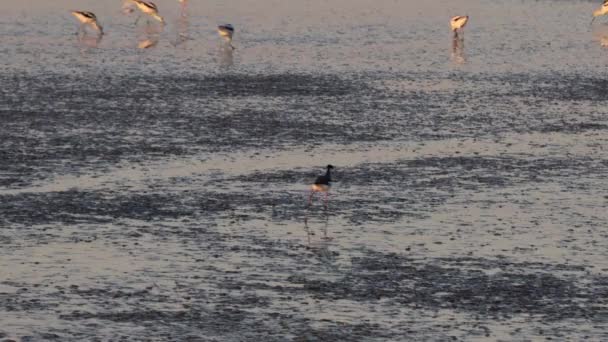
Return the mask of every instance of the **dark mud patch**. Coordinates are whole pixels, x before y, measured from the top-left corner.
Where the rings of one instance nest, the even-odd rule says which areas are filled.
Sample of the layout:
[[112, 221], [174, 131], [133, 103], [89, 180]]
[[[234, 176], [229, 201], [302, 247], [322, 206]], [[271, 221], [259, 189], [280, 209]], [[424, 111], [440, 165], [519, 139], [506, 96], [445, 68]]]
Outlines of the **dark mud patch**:
[[[551, 269], [569, 269], [569, 267], [546, 265], [541, 269], [531, 270], [524, 264], [507, 263], [481, 259], [475, 260], [476, 268], [464, 267], [459, 259], [442, 259], [437, 262], [415, 260], [403, 255], [372, 253], [372, 255], [353, 259], [353, 269], [337, 281], [331, 281], [298, 277], [289, 278], [292, 282], [303, 285], [303, 291], [313, 293], [315, 297], [332, 300], [347, 299], [358, 301], [375, 301], [385, 299], [414, 308], [441, 309], [448, 309], [504, 319], [523, 314], [541, 315], [547, 320], [586, 319], [604, 322], [608, 319], [608, 311], [605, 307], [606, 301], [597, 297], [606, 292], [606, 283], [600, 280], [584, 288], [577, 284], [575, 277], [557, 276]], [[497, 268], [501, 270], [491, 274], [487, 272]], [[509, 270], [500, 269], [507, 266]]]
[[[483, 84], [500, 82], [507, 87], [398, 91], [370, 85], [383, 79], [381, 75], [321, 75], [299, 74], [196, 76], [116, 76], [88, 75], [25, 75], [1, 76], [0, 116], [5, 120], [0, 133], [0, 186], [21, 187], [54, 174], [76, 173], [103, 169], [124, 161], [137, 162], [145, 159], [268, 148], [313, 147], [326, 142], [345, 144], [356, 142], [434, 140], [459, 137], [495, 137], [508, 132], [554, 132], [575, 133], [606, 130], [605, 114], [588, 111], [583, 103], [577, 108], [565, 93], [572, 87], [546, 90], [540, 85], [556, 81], [541, 75], [531, 76], [513, 75], [498, 79], [496, 75], [467, 75], [469, 81], [478, 79]], [[576, 82], [595, 84], [600, 81], [582, 79]], [[552, 107], [546, 110], [547, 97], [551, 94]], [[527, 92], [529, 87], [541, 87], [538, 91]], [[402, 75], [406, 80], [413, 75]], [[429, 75], [442, 79], [442, 75]]]

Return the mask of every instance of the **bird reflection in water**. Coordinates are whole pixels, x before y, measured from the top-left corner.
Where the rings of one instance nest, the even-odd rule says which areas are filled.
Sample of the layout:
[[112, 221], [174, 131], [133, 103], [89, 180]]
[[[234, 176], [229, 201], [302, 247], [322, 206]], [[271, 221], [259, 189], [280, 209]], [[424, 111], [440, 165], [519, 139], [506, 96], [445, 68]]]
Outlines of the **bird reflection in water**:
[[157, 45], [158, 43], [158, 37], [151, 37], [153, 38], [148, 38], [143, 40], [138, 43], [138, 48], [141, 49], [146, 49], [151, 48]]
[[229, 68], [233, 66], [234, 64], [234, 50], [229, 47], [223, 46], [219, 48], [219, 64], [221, 68]]
[[317, 245], [326, 245], [334, 239], [328, 235], [329, 213], [326, 211], [323, 218], [321, 232], [322, 232], [322, 236], [318, 242], [313, 242], [313, 237], [317, 235], [314, 230], [310, 228], [309, 222], [308, 211], [304, 220], [304, 229], [307, 235], [307, 242], [310, 247]]
[[81, 52], [82, 53], [86, 52], [89, 49], [93, 48], [97, 48], [101, 41], [103, 37], [103, 35], [91, 35], [85, 32], [81, 35], [78, 36], [78, 42], [80, 46]]
[[602, 26], [603, 27], [598, 27], [593, 30], [593, 35], [595, 40], [597, 40], [602, 47], [608, 47], [608, 30], [606, 27]]
[[176, 47], [183, 45], [190, 39], [189, 34], [189, 19], [187, 5], [187, 0], [180, 0], [180, 14], [177, 20], [176, 25], [176, 38], [171, 44]]
[[160, 38], [160, 34], [162, 33], [164, 26], [152, 25], [148, 23], [144, 26], [142, 31], [140, 31], [138, 38], [138, 49], [147, 49], [155, 47], [158, 43]]
[[452, 61], [458, 64], [462, 64], [466, 63], [466, 57], [464, 51], [464, 36], [458, 35], [454, 35], [452, 41], [452, 50], [451, 55]]
[[329, 216], [327, 212], [325, 212], [325, 216], [323, 223], [318, 222], [323, 225], [321, 229], [322, 233], [322, 237], [320, 239], [316, 239], [315, 231], [308, 224], [308, 220], [306, 217], [304, 227], [307, 237], [307, 248], [321, 263], [331, 267], [335, 267], [336, 258], [339, 254], [329, 248], [335, 244], [334, 238], [328, 236], [328, 228]]

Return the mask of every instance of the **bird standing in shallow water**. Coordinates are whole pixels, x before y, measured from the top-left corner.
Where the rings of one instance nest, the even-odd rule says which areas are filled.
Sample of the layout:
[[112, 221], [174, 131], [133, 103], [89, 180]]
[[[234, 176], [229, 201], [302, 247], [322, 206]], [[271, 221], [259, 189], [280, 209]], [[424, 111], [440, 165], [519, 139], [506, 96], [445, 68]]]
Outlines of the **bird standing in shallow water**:
[[601, 16], [608, 14], [608, 0], [604, 0], [600, 8], [594, 11], [593, 13], [593, 17], [590, 23], [590, 25], [592, 24], [596, 17]]
[[469, 19], [469, 16], [456, 16], [452, 18], [451, 18], [450, 22], [451, 30], [454, 32], [455, 36], [458, 35], [458, 32], [463, 30]]
[[[141, 12], [150, 16], [164, 24], [164, 20], [158, 13], [158, 9], [156, 5], [152, 2], [139, 0], [130, 0], [133, 1]], [[137, 18], [136, 23], [137, 25], [137, 23], [141, 16], [141, 15]]]
[[83, 30], [85, 25], [89, 25], [91, 26], [98, 31], [100, 35], [103, 35], [103, 30], [102, 26], [98, 23], [96, 16], [92, 12], [82, 11], [72, 11], [71, 14], [75, 16], [81, 23], [81, 25], [79, 29], [79, 33]]
[[221, 37], [225, 39], [229, 46], [234, 50], [236, 48], [231, 44], [234, 32], [234, 27], [230, 24], [224, 24], [226, 25], [222, 25], [218, 26], [218, 32]]
[[313, 196], [315, 192], [321, 192], [325, 193], [325, 207], [327, 210], [328, 200], [328, 193], [330, 189], [332, 180], [331, 177], [331, 171], [334, 167], [331, 165], [327, 165], [326, 169], [327, 169], [325, 174], [317, 177], [316, 181], [314, 183], [311, 187], [308, 203], [309, 207], [312, 203]]

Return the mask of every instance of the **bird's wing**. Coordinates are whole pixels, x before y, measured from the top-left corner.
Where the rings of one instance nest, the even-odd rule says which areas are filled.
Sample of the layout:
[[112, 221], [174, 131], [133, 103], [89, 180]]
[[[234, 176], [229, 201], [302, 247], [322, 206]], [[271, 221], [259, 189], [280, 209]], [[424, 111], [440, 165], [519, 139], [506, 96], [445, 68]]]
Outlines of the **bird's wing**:
[[147, 5], [151, 8], [157, 11], [158, 10], [156, 4], [155, 4], [152, 2], [147, 2]]
[[608, 0], [604, 0], [602, 4], [602, 6], [608, 6]]
[[96, 16], [92, 12], [84, 11], [83, 12], [79, 12], [79, 13], [88, 18], [96, 20]]

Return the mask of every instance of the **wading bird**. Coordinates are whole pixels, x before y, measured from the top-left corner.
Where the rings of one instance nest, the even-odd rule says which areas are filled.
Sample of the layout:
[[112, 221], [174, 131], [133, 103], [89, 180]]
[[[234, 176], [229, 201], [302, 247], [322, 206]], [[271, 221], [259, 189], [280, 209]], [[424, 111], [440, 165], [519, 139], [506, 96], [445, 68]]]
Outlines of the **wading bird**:
[[469, 17], [470, 16], [456, 16], [452, 18], [451, 17], [450, 23], [451, 29], [454, 33], [457, 36], [458, 32], [463, 30], [468, 21]]
[[226, 25], [222, 25], [218, 26], [218, 32], [221, 37], [225, 39], [229, 46], [233, 49], [235, 49], [235, 47], [231, 44], [234, 32], [234, 27], [230, 24], [224, 24]]
[[590, 23], [590, 25], [592, 24], [596, 17], [601, 16], [608, 14], [608, 0], [604, 0], [600, 8], [594, 11], [593, 13], [593, 17]]
[[[141, 12], [150, 16], [164, 24], [164, 20], [158, 13], [158, 9], [156, 5], [152, 2], [139, 0], [130, 0], [133, 1]], [[136, 19], [136, 25], [141, 16], [141, 15]]]
[[75, 16], [81, 23], [79, 30], [79, 34], [83, 30], [85, 25], [89, 25], [98, 31], [100, 35], [103, 35], [103, 30], [102, 26], [98, 23], [96, 16], [92, 12], [84, 11], [71, 11], [71, 14]]
[[318, 176], [315, 182], [311, 187], [308, 203], [309, 207], [312, 203], [313, 196], [315, 192], [321, 192], [325, 193], [325, 207], [327, 210], [328, 198], [328, 193], [330, 189], [332, 180], [331, 177], [331, 171], [334, 167], [331, 165], [327, 165], [326, 169], [328, 169], [324, 175]]

